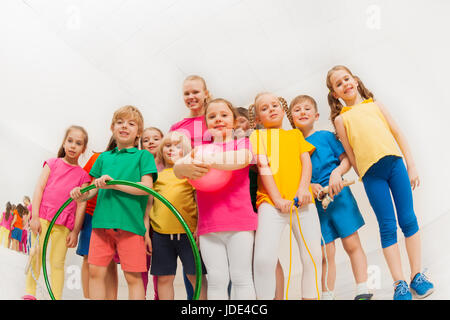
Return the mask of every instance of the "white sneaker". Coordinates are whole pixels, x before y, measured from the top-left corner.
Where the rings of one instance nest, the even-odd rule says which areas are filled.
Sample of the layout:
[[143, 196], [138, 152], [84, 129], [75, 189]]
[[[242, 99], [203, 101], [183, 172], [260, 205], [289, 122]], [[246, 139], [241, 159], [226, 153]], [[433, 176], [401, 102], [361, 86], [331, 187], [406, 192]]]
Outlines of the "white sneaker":
[[333, 292], [331, 291], [326, 291], [322, 293], [321, 300], [336, 300]]

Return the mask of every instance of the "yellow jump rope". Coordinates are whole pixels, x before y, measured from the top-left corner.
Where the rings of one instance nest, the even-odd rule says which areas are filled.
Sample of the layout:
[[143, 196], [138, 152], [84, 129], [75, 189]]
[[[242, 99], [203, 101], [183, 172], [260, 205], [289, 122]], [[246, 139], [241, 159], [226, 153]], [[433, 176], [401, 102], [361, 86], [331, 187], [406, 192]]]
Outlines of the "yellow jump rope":
[[298, 225], [301, 237], [309, 255], [313, 263], [315, 272], [315, 278], [317, 293], [318, 300], [320, 300], [320, 292], [318, 282], [318, 277], [316, 264], [310, 251], [305, 240], [303, 235], [299, 218], [298, 209], [298, 199], [297, 196], [294, 200], [294, 202], [291, 206], [290, 211], [290, 236], [289, 241], [290, 239], [290, 259], [289, 268], [288, 281], [286, 291], [286, 300], [288, 300], [288, 296], [290, 279], [292, 266], [292, 218], [293, 208], [295, 208]]
[[[298, 199], [299, 198], [295, 197], [290, 209], [290, 255], [289, 270], [287, 286], [286, 291], [286, 300], [288, 300], [288, 295], [292, 264], [292, 218], [293, 208], [295, 208], [300, 234], [302, 238], [303, 242], [312, 261], [314, 266], [315, 272], [315, 277], [318, 300], [320, 300], [320, 292], [318, 284], [318, 280], [317, 269], [316, 264], [308, 247], [304, 238], [301, 228], [298, 211]], [[325, 211], [328, 206], [333, 200], [328, 196], [329, 190], [328, 186], [320, 190], [318, 197], [317, 197], [319, 201], [322, 201], [322, 206]], [[324, 256], [326, 264], [325, 285], [326, 290], [329, 291], [327, 284], [328, 276], [328, 262], [327, 257], [326, 250], [324, 247]], [[349, 186], [355, 183], [354, 179], [350, 181], [344, 180], [342, 185], [345, 187]], [[322, 241], [325, 245], [325, 242], [322, 235]]]

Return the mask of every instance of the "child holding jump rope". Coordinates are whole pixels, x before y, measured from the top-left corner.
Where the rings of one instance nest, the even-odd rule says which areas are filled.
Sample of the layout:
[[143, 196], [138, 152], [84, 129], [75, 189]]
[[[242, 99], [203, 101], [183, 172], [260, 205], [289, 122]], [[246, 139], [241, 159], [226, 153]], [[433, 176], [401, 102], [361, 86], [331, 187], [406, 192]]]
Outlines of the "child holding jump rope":
[[[296, 196], [300, 205], [300, 216], [298, 220], [294, 218], [292, 229], [300, 251], [301, 262], [303, 266], [302, 282], [301, 286], [303, 299], [319, 299], [321, 264], [321, 236], [320, 225], [310, 187], [311, 171], [311, 165], [310, 154], [316, 149], [303, 138], [301, 131], [297, 130], [285, 130], [281, 128], [285, 112], [293, 128], [295, 128], [290, 112], [284, 99], [276, 97], [273, 93], [261, 93], [256, 96], [254, 104], [250, 106], [249, 110], [251, 121], [251, 127], [255, 127], [255, 120], [265, 128], [253, 132], [250, 137], [251, 143], [257, 158], [259, 174], [257, 198], [258, 216], [258, 226], [255, 237], [254, 262], [254, 278], [257, 298], [267, 300], [274, 299], [275, 291], [275, 270], [277, 262], [279, 244], [284, 227], [291, 222], [289, 213], [293, 206]], [[297, 221], [302, 221], [300, 226]]]
[[[316, 202], [324, 243], [324, 247], [322, 271], [322, 287], [323, 293], [322, 300], [333, 300], [336, 275], [335, 252], [335, 240], [341, 238], [343, 246], [350, 259], [356, 283], [356, 291], [355, 300], [369, 300], [372, 296], [367, 289], [367, 260], [361, 244], [357, 230], [365, 224], [356, 202], [348, 186], [344, 187], [342, 176], [352, 168], [341, 144], [334, 134], [328, 131], [315, 131], [314, 124], [319, 118], [317, 103], [311, 96], [301, 95], [293, 99], [289, 107], [295, 124], [302, 132], [306, 140], [315, 146], [316, 150], [311, 156], [312, 166], [312, 173], [311, 186]], [[324, 209], [322, 202], [317, 199], [319, 194], [327, 185], [329, 189], [329, 195], [334, 201]]]
[[[85, 151], [88, 140], [87, 132], [81, 127], [77, 126], [72, 126], [67, 129], [62, 145], [59, 150], [57, 158], [53, 158], [44, 162], [43, 169], [36, 185], [33, 197], [33, 211], [30, 226], [32, 233], [30, 247], [39, 246], [38, 253], [26, 275], [26, 294], [22, 299], [29, 300], [35, 300], [36, 290], [36, 282], [40, 274], [42, 251], [45, 236], [52, 220], [58, 210], [70, 195], [70, 191], [75, 187], [86, 187], [90, 181], [89, 175], [78, 165], [78, 160], [81, 154]], [[64, 268], [67, 249], [77, 246], [78, 236], [83, 223], [85, 204], [71, 202], [62, 212], [56, 220], [55, 224], [50, 234], [50, 274], [52, 290], [56, 299], [61, 299], [64, 285]]]
[[91, 198], [98, 193], [97, 202], [93, 217], [88, 261], [89, 265], [89, 294], [91, 299], [106, 299], [105, 279], [107, 271], [107, 267], [117, 252], [128, 285], [129, 299], [145, 299], [145, 293], [141, 273], [146, 271], [146, 247], [151, 246], [144, 220], [145, 212], [149, 198], [147, 192], [133, 187], [120, 185], [108, 185], [107, 181], [115, 179], [137, 182], [151, 189], [157, 178], [157, 169], [152, 155], [145, 150], [138, 150], [139, 138], [142, 134], [144, 121], [141, 113], [135, 106], [124, 106], [114, 113], [110, 128], [117, 147], [100, 155], [91, 170], [90, 175], [97, 179], [92, 182], [97, 187], [81, 195], [80, 188], [73, 189], [71, 193], [72, 198], [79, 201]]
[[[359, 177], [363, 182], [365, 190], [378, 221], [383, 252], [394, 282], [394, 300], [412, 300], [411, 290], [417, 298], [424, 298], [433, 292], [434, 286], [421, 271], [421, 243], [418, 222], [414, 211], [412, 192], [419, 183], [419, 177], [406, 138], [385, 107], [378, 101], [373, 101], [373, 94], [367, 89], [359, 78], [353, 75], [346, 66], [336, 66], [329, 70], [326, 79], [326, 83], [329, 90], [328, 101], [331, 111], [331, 119], [351, 164]], [[405, 237], [405, 242], [411, 269], [410, 287], [404, 279], [397, 240], [397, 224], [391, 192], [395, 205], [399, 224]], [[402, 153], [405, 158], [406, 168], [402, 158]]]
[[[236, 122], [236, 128], [234, 134], [236, 139], [243, 137], [249, 137], [253, 130], [250, 126], [249, 112], [247, 108], [241, 107], [236, 107], [236, 111], [238, 115]], [[252, 204], [253, 208], [256, 213], [258, 212], [256, 204], [258, 184], [257, 185], [258, 177], [258, 170], [256, 165], [252, 165], [249, 170], [250, 188], [250, 192]], [[276, 287], [275, 300], [284, 300], [284, 273], [280, 262], [278, 259], [276, 269]]]
[[[255, 299], [255, 293], [252, 275], [252, 257], [254, 237], [254, 231], [257, 225], [257, 217], [252, 208], [249, 185], [249, 167], [252, 157], [251, 147], [247, 138], [235, 140], [233, 136], [237, 116], [231, 103], [224, 99], [214, 99], [205, 106], [205, 119], [208, 129], [213, 137], [212, 145], [196, 147], [190, 155], [178, 161], [174, 167], [175, 175], [179, 178], [199, 179], [209, 172], [210, 168], [218, 170], [231, 171], [230, 180], [217, 190], [197, 190], [197, 199], [199, 215], [198, 222], [198, 233], [201, 253], [208, 275], [208, 287], [207, 296], [209, 300], [229, 300], [227, 289], [231, 278], [233, 288], [231, 298], [237, 300], [248, 299]], [[213, 184], [217, 181], [207, 181]]]

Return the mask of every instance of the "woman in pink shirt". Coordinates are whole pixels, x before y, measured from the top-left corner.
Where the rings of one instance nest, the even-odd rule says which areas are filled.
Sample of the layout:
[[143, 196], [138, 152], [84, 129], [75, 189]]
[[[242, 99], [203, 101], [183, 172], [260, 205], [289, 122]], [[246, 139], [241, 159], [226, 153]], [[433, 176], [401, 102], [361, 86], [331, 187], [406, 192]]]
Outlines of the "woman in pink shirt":
[[[30, 227], [32, 232], [31, 247], [35, 246], [37, 234], [39, 234], [39, 257], [32, 262], [33, 274], [30, 268], [26, 276], [26, 294], [22, 299], [35, 300], [36, 284], [34, 277], [39, 278], [42, 251], [44, 239], [50, 224], [58, 210], [70, 196], [70, 191], [76, 187], [87, 187], [91, 180], [88, 174], [78, 164], [79, 157], [85, 151], [88, 140], [87, 132], [80, 126], [71, 126], [66, 132], [64, 139], [57, 158], [52, 158], [44, 162], [43, 169], [37, 183], [33, 197], [33, 209]], [[86, 203], [72, 201], [62, 212], [56, 220], [50, 235], [50, 276], [52, 290], [56, 299], [61, 299], [64, 285], [64, 267], [67, 248], [73, 248], [77, 245], [79, 233], [83, 224]]]
[[242, 300], [251, 300], [256, 298], [252, 274], [252, 262], [254, 235], [257, 225], [257, 216], [252, 207], [249, 186], [249, 166], [253, 158], [250, 144], [248, 138], [233, 139], [233, 130], [236, 124], [237, 114], [231, 103], [223, 99], [214, 99], [206, 105], [205, 116], [207, 126], [214, 140], [212, 144], [196, 147], [189, 156], [182, 159], [175, 164], [174, 173], [179, 178], [197, 179], [205, 175], [211, 168], [222, 170], [232, 171], [230, 180], [220, 190], [209, 192], [196, 189], [199, 214], [197, 232], [199, 239], [202, 256], [208, 275], [208, 286], [207, 295], [209, 300], [228, 300], [228, 294], [227, 289], [230, 278], [234, 288], [231, 299]]
[[192, 148], [204, 144], [211, 142], [211, 137], [208, 132], [204, 116], [206, 105], [211, 98], [210, 94], [207, 88], [205, 80], [201, 77], [196, 75], [191, 75], [186, 78], [183, 83], [183, 96], [184, 102], [189, 111], [189, 116], [178, 122], [172, 125], [169, 131], [179, 131], [181, 132], [191, 139], [191, 144]]

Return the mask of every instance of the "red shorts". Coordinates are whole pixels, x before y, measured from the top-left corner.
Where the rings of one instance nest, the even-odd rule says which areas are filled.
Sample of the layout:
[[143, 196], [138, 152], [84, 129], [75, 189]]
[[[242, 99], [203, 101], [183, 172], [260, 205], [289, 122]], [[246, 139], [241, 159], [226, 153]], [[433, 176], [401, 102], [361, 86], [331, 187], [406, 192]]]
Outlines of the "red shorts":
[[130, 232], [118, 229], [105, 229], [97, 228], [92, 230], [88, 259], [88, 263], [93, 265], [107, 267], [117, 252], [119, 257], [122, 270], [128, 272], [146, 272], [147, 268], [146, 255], [146, 251], [144, 237]]

